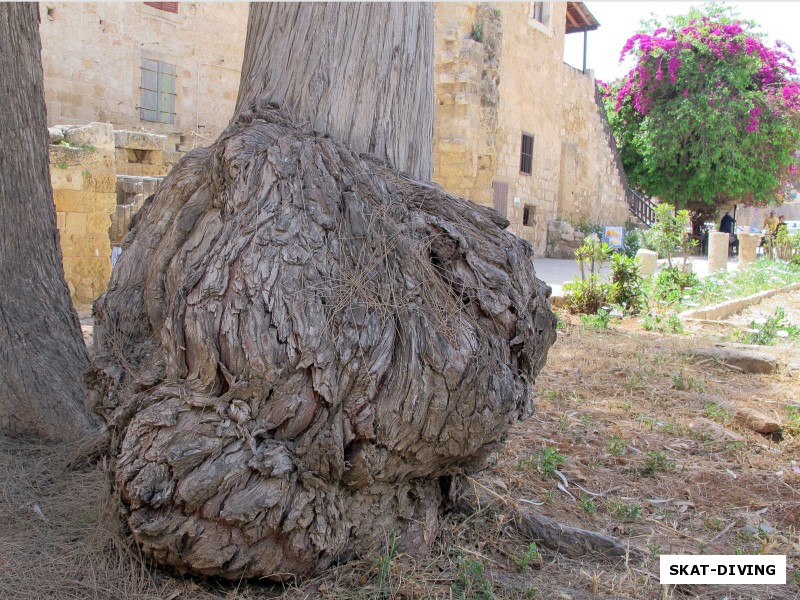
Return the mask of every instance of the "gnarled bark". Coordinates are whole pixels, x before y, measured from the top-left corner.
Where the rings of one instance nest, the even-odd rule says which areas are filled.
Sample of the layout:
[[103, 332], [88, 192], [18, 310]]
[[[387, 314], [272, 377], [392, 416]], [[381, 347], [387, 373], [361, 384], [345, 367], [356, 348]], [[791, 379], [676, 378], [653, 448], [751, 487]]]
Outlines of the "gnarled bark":
[[64, 274], [49, 173], [48, 146], [40, 48], [38, 7], [35, 3], [2, 3], [0, 7], [0, 233], [0, 432], [51, 439], [75, 439], [83, 437], [99, 425], [99, 420], [85, 408], [82, 374], [88, 363], [77, 316], [72, 306]]
[[234, 578], [253, 576], [279, 578], [321, 570], [335, 559], [363, 551], [396, 531], [407, 548], [419, 551], [432, 539], [446, 494], [443, 477], [481, 469], [514, 420], [530, 412], [531, 386], [555, 337], [545, 284], [534, 277], [531, 246], [502, 229], [506, 223], [492, 211], [399, 175], [372, 159], [356, 156], [339, 142], [298, 129], [275, 107], [261, 105], [242, 115], [212, 148], [194, 151], [175, 167], [151, 202], [142, 209], [113, 274], [108, 292], [96, 302], [94, 402], [115, 434], [116, 482], [133, 532], [147, 554], [179, 569]]
[[[406, 17], [431, 17], [430, 7], [334, 4], [327, 6], [253, 5], [237, 117], [212, 147], [191, 152], [174, 169], [135, 219], [107, 291], [95, 304], [95, 357], [89, 377], [94, 405], [110, 426], [117, 489], [132, 532], [148, 556], [181, 570], [236, 579], [255, 576], [278, 580], [319, 571], [335, 561], [374, 547], [395, 533], [406, 551], [423, 552], [435, 535], [450, 476], [481, 469], [514, 420], [530, 412], [531, 386], [555, 337], [546, 286], [534, 276], [531, 246], [503, 230], [507, 223], [496, 214], [394, 171], [387, 162], [411, 172], [424, 171], [420, 150], [392, 154], [393, 143], [377, 143], [390, 133], [409, 147], [432, 113], [432, 103], [411, 121], [407, 102], [387, 89], [375, 64], [404, 56], [407, 41], [390, 27], [390, 58], [360, 46], [365, 17], [376, 13], [407, 30], [427, 30]], [[359, 63], [378, 91], [359, 85], [370, 109], [337, 98], [342, 88], [329, 71], [324, 80], [339, 91], [297, 104], [290, 90], [279, 97], [272, 76], [290, 55], [301, 79], [324, 63], [355, 73]], [[294, 124], [316, 106], [332, 137]], [[346, 115], [375, 124], [370, 128], [349, 127]], [[283, 31], [257, 29], [258, 23], [286, 23]], [[390, 69], [387, 74], [398, 88], [406, 83]], [[339, 53], [318, 61], [321, 50]], [[430, 70], [432, 56], [418, 66]], [[379, 20], [368, 24], [385, 31]], [[285, 111], [270, 100], [287, 103]]]

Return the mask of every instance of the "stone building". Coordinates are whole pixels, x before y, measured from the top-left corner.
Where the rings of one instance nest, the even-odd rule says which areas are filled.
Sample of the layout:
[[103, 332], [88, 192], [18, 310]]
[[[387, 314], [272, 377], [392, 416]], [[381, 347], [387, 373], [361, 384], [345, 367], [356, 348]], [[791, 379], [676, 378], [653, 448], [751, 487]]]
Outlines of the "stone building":
[[227, 125], [235, 105], [245, 42], [248, 3], [140, 2], [79, 3], [65, 2], [41, 2], [40, 8], [45, 97], [48, 115], [48, 125], [84, 125], [90, 122], [108, 122], [116, 129], [149, 131], [167, 136], [167, 150], [186, 150], [213, 142]]
[[[611, 146], [611, 135], [598, 104], [594, 76], [563, 63], [564, 39], [568, 30], [578, 31], [596, 27], [597, 23], [582, 3], [531, 2], [523, 3], [440, 3], [436, 5], [435, 63], [436, 109], [434, 132], [434, 180], [442, 186], [477, 203], [492, 206], [510, 220], [512, 232], [530, 241], [539, 257], [548, 251], [548, 221], [552, 234], [560, 238], [563, 230], [552, 226], [554, 221], [585, 221], [600, 225], [623, 225], [629, 215], [623, 180]], [[570, 237], [572, 228], [566, 225], [562, 235]]]
[[[247, 3], [40, 3], [45, 95], [49, 126], [106, 122], [109, 126], [82, 128], [100, 135], [101, 143], [76, 142], [82, 130], [72, 130], [66, 147], [51, 147], [51, 170], [68, 280], [76, 303], [84, 306], [105, 289], [113, 246], [119, 246], [132, 214], [184, 151], [213, 142], [227, 125], [235, 106], [245, 42], [248, 7]], [[597, 104], [593, 76], [562, 63], [566, 31], [590, 29], [598, 25], [582, 3], [530, 2], [526, 3], [439, 3], [435, 5], [435, 71], [434, 180], [448, 190], [497, 209], [509, 219], [511, 231], [532, 243], [537, 256], [569, 254], [578, 241], [567, 221], [611, 225], [623, 225], [628, 215], [623, 183], [610, 146], [610, 135]]]

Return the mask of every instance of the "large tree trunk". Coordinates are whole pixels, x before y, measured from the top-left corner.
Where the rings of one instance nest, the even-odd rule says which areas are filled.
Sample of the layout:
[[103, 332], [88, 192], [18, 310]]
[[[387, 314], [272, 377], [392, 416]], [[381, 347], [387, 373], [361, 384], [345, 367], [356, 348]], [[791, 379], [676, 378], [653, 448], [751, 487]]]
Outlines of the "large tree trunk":
[[79, 438], [99, 424], [99, 420], [85, 409], [82, 373], [88, 362], [77, 316], [72, 306], [64, 275], [49, 174], [48, 143], [40, 50], [38, 7], [36, 3], [0, 3], [0, 189], [0, 432], [56, 439]]
[[[504, 230], [507, 222], [495, 213], [390, 169], [383, 156], [364, 156], [336, 138], [295, 125], [295, 116], [274, 106], [270, 95], [243, 102], [233, 123], [212, 147], [193, 151], [178, 164], [136, 218], [106, 293], [97, 302], [92, 388], [94, 405], [110, 425], [117, 488], [131, 530], [148, 556], [182, 570], [231, 578], [258, 577], [281, 580], [318, 571], [335, 561], [369, 550], [395, 534], [406, 551], [423, 552], [434, 538], [451, 476], [483, 468], [514, 420], [531, 411], [531, 387], [556, 336], [545, 285], [534, 276], [531, 246]], [[293, 5], [254, 6], [246, 56], [267, 37], [279, 54], [281, 39], [321, 32], [324, 22], [298, 32], [254, 31], [259, 11], [302, 11]], [[404, 7], [418, 18], [431, 19], [430, 9]], [[332, 19], [329, 7], [319, 6], [312, 19]], [[294, 54], [300, 79], [309, 62]], [[396, 122], [398, 135], [405, 129], [414, 129], [415, 122]], [[388, 60], [367, 52], [361, 62]], [[410, 22], [413, 31], [430, 28]]]
[[369, 153], [387, 160], [395, 168], [424, 181], [432, 176], [433, 86], [433, 8], [430, 3], [328, 2], [322, 3], [255, 3], [251, 5], [247, 42], [237, 103], [236, 114], [249, 110], [256, 101], [270, 101], [282, 105], [296, 124], [334, 136], [354, 152]]

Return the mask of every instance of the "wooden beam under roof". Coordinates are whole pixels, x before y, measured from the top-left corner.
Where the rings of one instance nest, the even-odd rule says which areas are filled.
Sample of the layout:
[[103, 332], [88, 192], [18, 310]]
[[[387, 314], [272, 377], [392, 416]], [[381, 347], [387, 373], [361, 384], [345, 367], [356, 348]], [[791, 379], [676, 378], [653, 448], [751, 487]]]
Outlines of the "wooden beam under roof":
[[596, 30], [600, 25], [596, 19], [587, 8], [583, 2], [567, 2], [566, 21], [566, 34], [590, 31]]

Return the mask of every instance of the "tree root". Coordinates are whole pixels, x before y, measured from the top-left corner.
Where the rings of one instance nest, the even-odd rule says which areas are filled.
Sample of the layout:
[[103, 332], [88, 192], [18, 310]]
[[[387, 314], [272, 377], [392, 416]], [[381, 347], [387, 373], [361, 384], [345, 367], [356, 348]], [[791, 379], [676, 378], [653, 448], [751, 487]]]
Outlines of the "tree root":
[[454, 480], [451, 484], [450, 499], [455, 509], [469, 513], [473, 513], [498, 502], [503, 504], [517, 531], [522, 535], [546, 547], [571, 558], [578, 558], [590, 555], [608, 557], [625, 557], [626, 561], [642, 562], [648, 556], [643, 550], [612, 536], [564, 524], [542, 514], [527, 510], [520, 509], [517, 501], [510, 497], [500, 494], [473, 478], [462, 480]]

